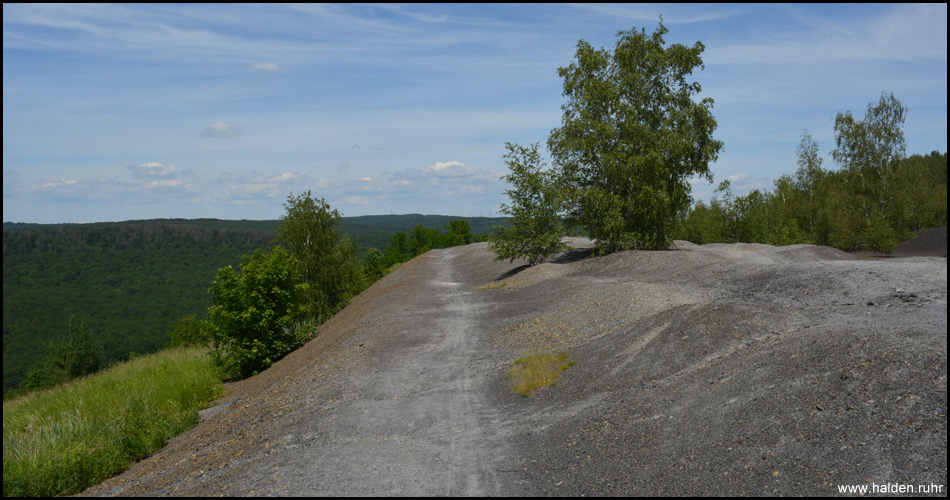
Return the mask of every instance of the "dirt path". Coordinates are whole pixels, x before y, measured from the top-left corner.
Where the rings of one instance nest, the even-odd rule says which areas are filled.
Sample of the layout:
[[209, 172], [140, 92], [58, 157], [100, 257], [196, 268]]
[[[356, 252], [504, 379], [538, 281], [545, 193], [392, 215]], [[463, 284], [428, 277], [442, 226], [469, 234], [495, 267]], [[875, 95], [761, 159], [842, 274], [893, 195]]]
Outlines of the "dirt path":
[[[218, 429], [218, 441], [234, 441], [241, 450], [226, 454], [214, 443], [196, 449], [191, 461], [168, 458], [187, 452], [187, 434], [124, 475], [92, 490], [107, 494], [164, 494], [229, 495], [268, 494], [303, 496], [322, 495], [479, 496], [500, 494], [495, 464], [505, 456], [506, 444], [499, 434], [500, 418], [486, 396], [486, 382], [497, 375], [490, 346], [486, 347], [478, 316], [488, 312], [470, 285], [457, 280], [456, 250], [433, 251], [411, 264], [427, 272], [411, 275], [397, 286], [399, 301], [390, 295], [387, 307], [363, 310], [356, 329], [319, 368], [314, 365], [285, 376], [276, 376], [287, 367], [276, 365], [268, 386], [228, 402], [204, 428], [226, 419], [232, 424]], [[242, 413], [264, 413], [264, 423], [248, 423]], [[183, 478], [163, 484], [160, 476], [162, 469]], [[214, 435], [197, 428], [198, 441], [214, 439]], [[290, 403], [273, 411], [266, 404], [276, 400]]]

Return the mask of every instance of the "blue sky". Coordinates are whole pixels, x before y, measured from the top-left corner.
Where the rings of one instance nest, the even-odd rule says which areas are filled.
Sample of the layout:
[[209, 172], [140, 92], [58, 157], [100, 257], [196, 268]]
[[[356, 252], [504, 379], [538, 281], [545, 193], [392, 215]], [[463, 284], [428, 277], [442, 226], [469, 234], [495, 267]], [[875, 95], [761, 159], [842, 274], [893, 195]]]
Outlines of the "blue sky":
[[653, 32], [662, 13], [669, 43], [703, 43], [705, 69], [693, 75], [712, 99], [724, 150], [713, 167], [715, 183], [695, 182], [693, 195], [708, 200], [719, 181], [728, 178], [737, 194], [773, 186], [773, 179], [797, 169], [795, 151], [806, 128], [818, 142], [827, 168], [837, 168], [828, 154], [834, 147], [833, 123], [836, 113], [849, 110], [858, 118], [887, 90], [908, 107], [904, 129], [908, 153], [947, 152], [947, 4], [909, 5], [480, 5], [37, 5], [3, 4], [3, 220], [25, 222], [92, 222], [164, 217], [245, 219], [279, 219], [288, 195], [310, 190], [347, 216], [398, 213], [494, 216], [505, 197], [504, 142], [543, 143], [561, 120], [562, 84], [556, 68], [570, 64], [580, 38], [597, 47], [613, 48], [617, 31], [635, 28]]

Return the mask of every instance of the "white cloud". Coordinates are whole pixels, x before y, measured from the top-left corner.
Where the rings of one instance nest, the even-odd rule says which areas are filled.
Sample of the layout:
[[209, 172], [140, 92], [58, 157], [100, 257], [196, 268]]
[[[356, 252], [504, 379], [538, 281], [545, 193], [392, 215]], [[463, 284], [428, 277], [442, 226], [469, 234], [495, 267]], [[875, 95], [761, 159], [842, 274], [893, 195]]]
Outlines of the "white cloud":
[[480, 170], [476, 167], [469, 167], [458, 161], [453, 161], [449, 162], [438, 162], [427, 167], [424, 172], [427, 175], [438, 177], [469, 177], [478, 174]]
[[281, 174], [271, 177], [269, 180], [274, 183], [288, 183], [295, 178], [295, 174], [290, 172], [285, 173]]
[[728, 176], [728, 180], [732, 183], [740, 182], [741, 181], [745, 179], [749, 178], [749, 174], [741, 172], [739, 173], [733, 174]]
[[258, 71], [267, 72], [276, 72], [284, 70], [275, 63], [271, 62], [259, 62], [252, 65], [251, 68]]
[[41, 185], [40, 188], [44, 189], [61, 187], [62, 186], [72, 186], [78, 184], [78, 181], [74, 180], [68, 180], [63, 178], [56, 180], [51, 180]]
[[131, 165], [124, 168], [133, 172], [133, 178], [176, 178], [180, 175], [184, 175], [184, 172], [178, 172], [173, 165], [166, 165], [156, 162], [144, 163], [146, 164]]
[[370, 200], [364, 197], [356, 196], [353, 196], [344, 198], [344, 203], [348, 205], [371, 205], [372, 203]]
[[182, 182], [177, 180], [173, 180], [171, 181], [154, 181], [147, 184], [146, 187], [150, 189], [177, 188], [182, 186]]
[[274, 203], [278, 200], [282, 201], [287, 194], [295, 190], [306, 190], [302, 187], [309, 182], [304, 176], [290, 172], [279, 174], [267, 174], [256, 172], [251, 172], [246, 174], [225, 173], [223, 178], [218, 180], [219, 187], [214, 191], [214, 199], [223, 202], [233, 204], [255, 204]]
[[233, 137], [243, 135], [244, 131], [244, 128], [230, 122], [219, 121], [211, 124], [201, 133], [201, 136], [207, 138]]

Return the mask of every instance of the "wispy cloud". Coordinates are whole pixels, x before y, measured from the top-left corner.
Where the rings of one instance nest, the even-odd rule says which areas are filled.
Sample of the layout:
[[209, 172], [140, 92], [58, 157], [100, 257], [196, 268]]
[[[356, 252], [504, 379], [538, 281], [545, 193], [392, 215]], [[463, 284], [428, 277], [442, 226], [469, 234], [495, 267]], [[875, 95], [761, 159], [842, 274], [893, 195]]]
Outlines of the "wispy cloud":
[[233, 123], [220, 121], [208, 125], [201, 134], [201, 137], [208, 138], [213, 138], [232, 137], [239, 136], [244, 134], [244, 128]]
[[275, 72], [282, 71], [282, 68], [275, 63], [271, 62], [259, 62], [251, 65], [252, 69], [263, 72]]
[[759, 64], [776, 65], [790, 63], [881, 60], [896, 61], [930, 60], [947, 62], [947, 4], [895, 5], [883, 16], [869, 18], [865, 15], [857, 15], [850, 19], [831, 18], [793, 6], [783, 6], [790, 22], [787, 28], [764, 32], [751, 40], [713, 48], [709, 52], [705, 63], [739, 65]]
[[169, 178], [173, 179], [182, 176], [194, 175], [189, 171], [182, 171], [171, 165], [166, 165], [156, 162], [144, 163], [146, 164], [131, 165], [124, 168], [133, 172], [133, 177], [137, 179], [146, 178]]
[[290, 192], [307, 183], [306, 176], [290, 172], [271, 174], [254, 171], [244, 174], [236, 174], [227, 172], [214, 182], [217, 186], [214, 190], [213, 197], [216, 201], [235, 205], [252, 204], [258, 205], [274, 203], [278, 201], [283, 201]]
[[668, 26], [678, 24], [703, 23], [731, 18], [748, 11], [748, 7], [736, 6], [724, 7], [720, 5], [703, 6], [692, 4], [678, 5], [674, 4], [662, 6], [619, 4], [591, 4], [576, 4], [572, 7], [584, 10], [589, 10], [613, 19], [620, 19], [637, 21], [655, 24], [662, 14], [664, 24]]

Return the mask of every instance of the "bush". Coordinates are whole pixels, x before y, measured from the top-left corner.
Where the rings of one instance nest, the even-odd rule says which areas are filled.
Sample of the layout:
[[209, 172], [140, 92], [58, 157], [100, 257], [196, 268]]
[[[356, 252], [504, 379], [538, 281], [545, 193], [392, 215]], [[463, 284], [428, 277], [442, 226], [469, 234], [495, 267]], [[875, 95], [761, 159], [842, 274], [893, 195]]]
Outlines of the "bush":
[[227, 371], [243, 378], [253, 375], [273, 364], [279, 357], [293, 350], [304, 342], [292, 327], [307, 316], [307, 285], [301, 282], [296, 260], [284, 249], [277, 247], [266, 253], [259, 250], [252, 255], [243, 257], [240, 276], [230, 266], [220, 269], [217, 277], [210, 289], [215, 304], [208, 309], [208, 324], [212, 339], [213, 355], [216, 363]]
[[83, 321], [72, 315], [69, 319], [69, 333], [67, 339], [60, 342], [49, 342], [46, 356], [28, 373], [24, 386], [27, 390], [34, 390], [48, 388], [79, 377], [99, 371], [102, 365], [102, 347], [91, 340], [91, 331]]
[[168, 348], [183, 346], [208, 346], [212, 343], [207, 322], [199, 319], [197, 315], [189, 314], [179, 319], [174, 329], [170, 334], [170, 340], [163, 347]]
[[867, 250], [878, 252], [882, 254], [889, 255], [895, 250], [899, 242], [898, 234], [887, 222], [879, 212], [874, 212], [871, 216], [866, 228], [862, 236], [864, 247]]

